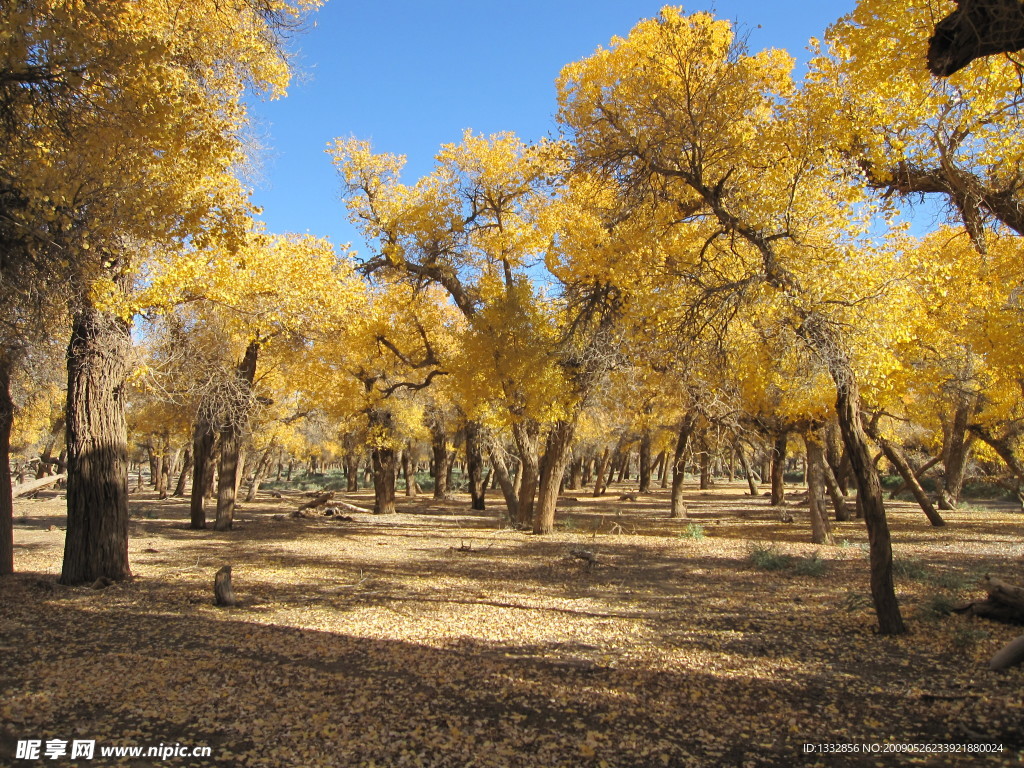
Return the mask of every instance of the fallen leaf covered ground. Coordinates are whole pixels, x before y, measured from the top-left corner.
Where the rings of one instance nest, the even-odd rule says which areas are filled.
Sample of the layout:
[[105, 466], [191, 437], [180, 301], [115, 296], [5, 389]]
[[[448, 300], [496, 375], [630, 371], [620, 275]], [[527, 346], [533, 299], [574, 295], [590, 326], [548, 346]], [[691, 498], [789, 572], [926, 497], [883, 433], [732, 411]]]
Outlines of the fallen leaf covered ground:
[[[99, 589], [57, 586], [63, 543], [63, 501], [54, 493], [16, 502], [16, 576], [0, 580], [0, 765], [461, 766], [562, 766], [1019, 765], [1024, 759], [1024, 668], [989, 672], [987, 659], [1022, 629], [943, 612], [950, 604], [982, 596], [977, 580], [987, 572], [1024, 585], [1024, 515], [1008, 505], [973, 506], [946, 515], [949, 525], [935, 530], [910, 503], [890, 504], [900, 601], [912, 633], [897, 638], [876, 636], [867, 587], [866, 533], [860, 521], [836, 524], [837, 547], [811, 546], [806, 507], [793, 506], [794, 523], [783, 523], [768, 503], [728, 484], [711, 492], [689, 492], [690, 520], [669, 520], [666, 492], [616, 502], [617, 496], [565, 498], [559, 533], [543, 538], [501, 527], [498, 510], [471, 514], [467, 501], [400, 500], [397, 516], [292, 519], [303, 497], [289, 493], [241, 507], [232, 532], [189, 531], [186, 501], [134, 494], [130, 551], [135, 580]], [[211, 758], [15, 761], [15, 744], [23, 739], [89, 739], [103, 745], [210, 745]], [[225, 563], [233, 566], [234, 590], [243, 605], [227, 609], [213, 606], [213, 575]], [[966, 751], [893, 754], [902, 745]], [[370, 505], [366, 492], [345, 496], [352, 504]], [[1002, 747], [992, 755], [967, 751], [987, 744]], [[805, 752], [805, 744], [826, 744], [831, 753]], [[581, 548], [594, 554], [594, 564], [572, 554]]]

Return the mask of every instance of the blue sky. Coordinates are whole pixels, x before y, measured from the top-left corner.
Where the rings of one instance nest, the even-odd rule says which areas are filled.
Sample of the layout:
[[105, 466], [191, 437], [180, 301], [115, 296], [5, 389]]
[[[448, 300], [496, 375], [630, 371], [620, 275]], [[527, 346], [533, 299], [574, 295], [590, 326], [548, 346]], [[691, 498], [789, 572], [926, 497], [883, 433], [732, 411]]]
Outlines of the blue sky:
[[[350, 224], [339, 196], [339, 183], [324, 148], [333, 137], [350, 136], [372, 140], [377, 151], [407, 155], [406, 182], [429, 172], [439, 145], [458, 141], [467, 127], [480, 134], [511, 130], [527, 141], [556, 133], [554, 81], [563, 65], [588, 55], [616, 35], [625, 36], [638, 20], [656, 15], [663, 3], [634, 0], [524, 0], [500, 3], [453, 0], [396, 0], [386, 3], [329, 0], [314, 18], [315, 25], [292, 41], [297, 75], [286, 98], [251, 105], [257, 134], [265, 149], [254, 198], [271, 233], [298, 232], [330, 237], [335, 243], [349, 242], [363, 256], [368, 250]], [[748, 31], [751, 49], [773, 46], [787, 49], [799, 62], [806, 61], [808, 38], [821, 37], [828, 24], [854, 8], [853, 0], [810, 2], [803, 0], [721, 0], [684, 5], [687, 11], [712, 10], [720, 17], [736, 20]]]

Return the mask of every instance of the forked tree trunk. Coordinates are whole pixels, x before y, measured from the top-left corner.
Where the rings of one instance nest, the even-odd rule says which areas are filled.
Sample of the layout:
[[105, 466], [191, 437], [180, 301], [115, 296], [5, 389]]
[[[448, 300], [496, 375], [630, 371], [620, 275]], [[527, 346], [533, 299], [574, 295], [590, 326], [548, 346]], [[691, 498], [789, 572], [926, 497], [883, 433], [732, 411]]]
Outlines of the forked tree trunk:
[[805, 442], [807, 454], [807, 472], [808, 494], [812, 531], [812, 543], [833, 545], [834, 541], [829, 517], [825, 509], [825, 491], [824, 468], [826, 464], [824, 449], [818, 437], [813, 434], [805, 435]]
[[518, 524], [524, 527], [531, 525], [535, 519], [534, 510], [540, 476], [539, 441], [539, 424], [530, 420], [525, 422], [519, 421], [513, 424], [513, 436], [519, 453], [521, 473], [518, 495], [519, 503], [519, 515]]
[[468, 421], [465, 427], [465, 444], [469, 490], [471, 497], [471, 509], [480, 511], [485, 509], [485, 494], [486, 490], [483, 474], [483, 459], [481, 441], [481, 428], [478, 422]]
[[978, 398], [976, 394], [961, 394], [953, 418], [946, 431], [942, 457], [945, 470], [943, 478], [943, 488], [939, 497], [939, 508], [945, 510], [955, 509], [960, 499], [967, 464], [975, 436], [968, 432], [968, 421], [975, 409]]
[[9, 358], [4, 354], [0, 359], [0, 575], [13, 574], [13, 499], [10, 466], [10, 439], [14, 413], [14, 405], [11, 395], [11, 374]]
[[563, 421], [559, 420], [551, 429], [548, 435], [543, 459], [541, 463], [538, 501], [534, 515], [533, 530], [534, 534], [545, 534], [553, 532], [559, 488], [571, 455], [571, 446], [575, 430], [575, 421]]
[[103, 579], [120, 580], [131, 577], [128, 559], [128, 509], [127, 430], [124, 411], [123, 389], [129, 370], [130, 335], [128, 325], [112, 315], [87, 305], [74, 318], [67, 359], [68, 373], [67, 410], [67, 526], [61, 583], [69, 586]]
[[911, 490], [917, 502], [926, 515], [932, 525], [937, 527], [944, 526], [945, 522], [928, 497], [914, 473], [913, 469], [897, 445], [892, 443], [872, 430], [872, 436], [876, 441], [886, 457], [896, 468], [905, 483]]
[[215, 531], [231, 530], [240, 477], [241, 463], [240, 458], [246, 431], [249, 412], [249, 400], [255, 378], [260, 345], [256, 340], [249, 343], [241, 361], [236, 368], [235, 388], [228, 399], [230, 404], [221, 429], [221, 445], [218, 472], [217, 507]]
[[673, 457], [673, 470], [671, 500], [671, 510], [670, 517], [675, 518], [687, 518], [687, 510], [683, 495], [683, 490], [685, 475], [685, 454], [688, 443], [697, 424], [697, 417], [695, 412], [690, 412], [684, 418], [679, 430]]
[[785, 501], [785, 480], [784, 476], [787, 457], [787, 451], [788, 433], [782, 431], [776, 438], [772, 453], [771, 480], [771, 506], [782, 506]]

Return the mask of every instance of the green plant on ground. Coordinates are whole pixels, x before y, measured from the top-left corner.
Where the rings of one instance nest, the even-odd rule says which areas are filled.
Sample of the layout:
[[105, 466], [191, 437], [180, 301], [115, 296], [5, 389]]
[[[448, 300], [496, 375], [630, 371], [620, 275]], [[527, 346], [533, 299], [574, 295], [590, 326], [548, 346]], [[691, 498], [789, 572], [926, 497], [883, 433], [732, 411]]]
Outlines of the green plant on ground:
[[926, 565], [921, 561], [915, 558], [893, 558], [893, 573], [897, 578], [923, 581], [929, 579], [929, 573]]
[[942, 594], [934, 594], [927, 597], [920, 607], [920, 611], [923, 618], [928, 619], [937, 619], [949, 615], [953, 612], [954, 604], [948, 595]]
[[771, 571], [785, 570], [791, 566], [793, 557], [781, 552], [775, 544], [754, 543], [749, 549], [749, 560], [752, 566], [760, 570]]
[[815, 552], [805, 557], [798, 558], [794, 564], [794, 571], [799, 575], [815, 577], [819, 577], [825, 574], [828, 569], [828, 563], [820, 558], [819, 552]]
[[679, 538], [698, 540], [705, 538], [705, 530], [703, 526], [697, 523], [690, 522], [685, 529], [681, 531], [677, 534]]

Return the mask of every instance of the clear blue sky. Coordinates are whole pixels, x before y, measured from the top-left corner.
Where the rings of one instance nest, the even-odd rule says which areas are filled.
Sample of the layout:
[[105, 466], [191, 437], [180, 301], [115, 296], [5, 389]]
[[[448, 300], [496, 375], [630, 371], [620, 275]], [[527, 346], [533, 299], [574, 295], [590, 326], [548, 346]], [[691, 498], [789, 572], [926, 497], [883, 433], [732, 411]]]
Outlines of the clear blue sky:
[[[333, 137], [350, 136], [372, 140], [377, 151], [407, 155], [406, 181], [411, 182], [432, 169], [433, 157], [440, 144], [458, 141], [466, 127], [483, 134], [512, 129], [528, 142], [556, 132], [554, 81], [563, 65], [588, 55], [616, 35], [625, 36], [638, 20], [656, 15], [664, 3], [635, 0], [525, 0], [500, 2], [449, 0], [393, 0], [386, 3], [331, 0], [315, 15], [315, 26], [291, 42], [298, 74], [286, 98], [252, 105], [257, 131], [266, 148], [254, 198], [271, 233], [298, 232], [330, 237], [335, 243], [349, 242], [363, 256], [368, 249], [350, 225], [339, 195], [339, 182], [324, 148]], [[712, 10], [720, 17], [738, 21], [749, 33], [750, 48], [786, 48], [800, 63], [807, 59], [807, 39], [822, 36], [827, 25], [854, 8], [854, 0], [721, 0], [684, 5], [687, 11]]]

